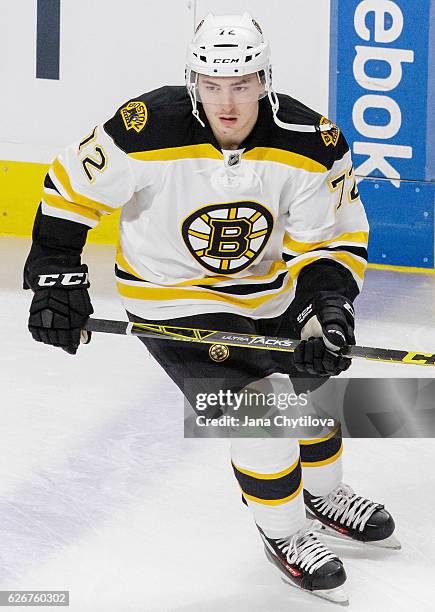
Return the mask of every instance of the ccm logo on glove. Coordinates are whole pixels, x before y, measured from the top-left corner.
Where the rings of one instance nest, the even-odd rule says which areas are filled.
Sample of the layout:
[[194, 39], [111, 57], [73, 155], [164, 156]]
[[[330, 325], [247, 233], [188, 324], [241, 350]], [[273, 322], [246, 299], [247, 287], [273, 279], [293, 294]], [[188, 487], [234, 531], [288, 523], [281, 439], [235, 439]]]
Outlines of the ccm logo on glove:
[[297, 317], [297, 321], [299, 324], [303, 322], [313, 311], [313, 305], [311, 302]]
[[70, 272], [72, 273], [50, 274], [42, 274], [38, 276], [38, 280], [37, 285], [40, 287], [69, 286], [78, 286], [89, 285], [89, 274], [86, 272]]

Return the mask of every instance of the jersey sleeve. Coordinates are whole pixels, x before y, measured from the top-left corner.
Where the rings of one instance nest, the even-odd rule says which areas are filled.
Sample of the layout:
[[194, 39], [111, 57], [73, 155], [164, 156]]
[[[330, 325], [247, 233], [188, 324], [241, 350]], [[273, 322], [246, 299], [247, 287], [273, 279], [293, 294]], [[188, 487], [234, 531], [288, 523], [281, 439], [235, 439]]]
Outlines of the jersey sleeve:
[[334, 291], [354, 300], [361, 289], [367, 264], [367, 249], [369, 229], [366, 215], [359, 194], [349, 149], [344, 137], [340, 135], [334, 158], [329, 170], [325, 166], [325, 171], [308, 173], [296, 184], [292, 186], [291, 203], [286, 220], [283, 244], [283, 258], [287, 265], [296, 287], [295, 306], [301, 305], [310, 300], [316, 291]]
[[131, 161], [128, 155], [118, 144], [106, 128], [108, 122], [96, 127], [79, 142], [74, 143], [63, 150], [52, 163], [45, 177], [42, 199], [35, 218], [32, 237], [32, 246], [25, 265], [24, 274], [24, 288], [29, 288], [32, 267], [38, 264], [41, 259], [50, 259], [55, 258], [64, 265], [77, 265], [87, 238], [88, 230], [97, 226], [102, 216], [110, 214], [130, 200], [137, 188], [137, 178], [134, 174]]
[[97, 127], [83, 140], [68, 147], [54, 160], [45, 179], [41, 211], [44, 215], [79, 223], [91, 228], [97, 225], [102, 215], [109, 214], [130, 200], [135, 190], [135, 179], [128, 155], [119, 148], [101, 125]]

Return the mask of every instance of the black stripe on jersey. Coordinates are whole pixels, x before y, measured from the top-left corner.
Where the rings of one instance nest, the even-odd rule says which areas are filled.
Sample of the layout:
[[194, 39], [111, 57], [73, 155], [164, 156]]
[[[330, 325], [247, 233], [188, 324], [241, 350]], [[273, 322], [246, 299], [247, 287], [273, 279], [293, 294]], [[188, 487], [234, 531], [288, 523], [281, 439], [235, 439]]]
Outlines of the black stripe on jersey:
[[294, 469], [288, 474], [280, 478], [266, 478], [257, 478], [240, 472], [233, 463], [232, 466], [237, 480], [243, 492], [247, 495], [255, 497], [265, 501], [272, 500], [279, 500], [284, 499], [295, 493], [298, 489], [301, 483], [301, 478], [302, 474], [300, 461], [299, 460]]
[[326, 250], [335, 251], [345, 251], [355, 255], [367, 261], [368, 259], [368, 255], [367, 248], [363, 247], [360, 247], [344, 245], [345, 246], [326, 247]]
[[133, 281], [142, 283], [146, 282], [148, 282], [120, 269], [116, 263], [115, 265], [115, 275], [119, 278], [125, 280]]
[[312, 444], [300, 444], [300, 455], [302, 463], [312, 463], [329, 459], [338, 453], [342, 444], [341, 426], [334, 435], [334, 436], [327, 440]]
[[48, 173], [47, 173], [44, 180], [44, 187], [55, 191], [61, 195], [58, 189], [52, 180]]
[[[347, 252], [357, 256], [367, 261], [368, 259], [368, 253], [366, 248], [362, 247], [357, 247], [344, 245], [342, 246], [328, 247], [330, 246], [321, 247], [317, 250], [336, 251]], [[300, 255], [290, 255], [283, 252], [283, 261], [288, 262], [298, 257]], [[315, 250], [312, 252], [314, 253], [317, 251]]]
[[231, 285], [222, 287], [218, 287], [207, 285], [203, 285], [199, 284], [195, 286], [215, 292], [217, 292], [235, 295], [247, 295], [255, 293], [259, 293], [275, 289], [279, 289], [283, 286], [285, 281], [288, 276], [288, 272], [284, 271], [272, 282], [268, 284], [254, 284], [254, 283], [235, 285]]
[[[272, 282], [268, 284], [257, 284], [251, 283], [243, 285], [233, 285], [222, 287], [218, 287], [199, 284], [191, 286], [216, 292], [234, 295], [248, 295], [281, 288], [288, 277], [288, 272], [284, 271]], [[115, 274], [120, 279], [136, 282], [144, 283], [148, 282], [120, 269], [116, 263], [115, 265]]]

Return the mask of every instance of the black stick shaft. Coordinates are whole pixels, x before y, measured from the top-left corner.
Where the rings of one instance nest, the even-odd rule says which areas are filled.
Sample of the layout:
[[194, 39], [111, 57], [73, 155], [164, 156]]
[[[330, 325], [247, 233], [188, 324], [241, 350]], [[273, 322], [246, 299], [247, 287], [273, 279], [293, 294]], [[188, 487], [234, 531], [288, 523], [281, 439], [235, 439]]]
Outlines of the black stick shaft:
[[[208, 344], [219, 344], [263, 350], [270, 350], [288, 352], [293, 352], [299, 343], [299, 340], [247, 334], [190, 328], [141, 323], [90, 318], [84, 327], [87, 331], [125, 335], [131, 335], [157, 339]], [[342, 354], [352, 358], [357, 358], [394, 363], [435, 366], [435, 354], [422, 352], [358, 346], [351, 346]]]

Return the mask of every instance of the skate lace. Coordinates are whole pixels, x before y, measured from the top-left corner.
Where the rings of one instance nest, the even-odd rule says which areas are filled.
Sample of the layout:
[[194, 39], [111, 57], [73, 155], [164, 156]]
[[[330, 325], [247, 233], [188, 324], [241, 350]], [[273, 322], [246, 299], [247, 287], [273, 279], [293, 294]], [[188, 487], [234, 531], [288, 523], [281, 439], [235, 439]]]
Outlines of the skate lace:
[[326, 496], [313, 498], [312, 502], [315, 506], [317, 510], [327, 517], [338, 521], [342, 524], [362, 532], [365, 527], [367, 522], [375, 510], [383, 506], [355, 494], [352, 488], [348, 485], [342, 483]]
[[311, 574], [327, 562], [336, 558], [334, 554], [316, 538], [314, 531], [321, 527], [319, 521], [310, 521], [308, 527], [308, 531], [299, 531], [291, 537], [277, 540], [278, 547], [286, 556], [288, 563], [293, 564], [298, 564], [302, 569], [306, 569]]

